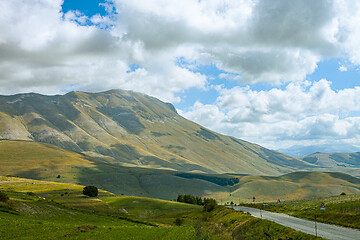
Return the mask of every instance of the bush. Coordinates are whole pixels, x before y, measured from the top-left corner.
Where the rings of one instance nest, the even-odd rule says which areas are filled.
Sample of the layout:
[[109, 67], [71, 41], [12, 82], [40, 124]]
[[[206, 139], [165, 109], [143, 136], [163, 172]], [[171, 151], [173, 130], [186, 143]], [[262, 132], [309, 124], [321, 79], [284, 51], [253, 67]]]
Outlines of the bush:
[[85, 195], [91, 197], [96, 197], [98, 194], [98, 188], [94, 186], [86, 186], [85, 188], [84, 186], [83, 193]]
[[347, 193], [343, 192], [339, 195], [347, 195], [345, 194]]
[[8, 202], [9, 198], [4, 192], [0, 192], [0, 201], [2, 202], [6, 202], [4, 203]]
[[206, 204], [205, 202], [203, 210], [206, 212], [209, 212], [216, 208], [217, 207], [217, 203], [215, 199], [207, 199]]
[[182, 225], [184, 220], [182, 218], [178, 217], [179, 218], [176, 218], [174, 222], [176, 224], [174, 225], [181, 226]]

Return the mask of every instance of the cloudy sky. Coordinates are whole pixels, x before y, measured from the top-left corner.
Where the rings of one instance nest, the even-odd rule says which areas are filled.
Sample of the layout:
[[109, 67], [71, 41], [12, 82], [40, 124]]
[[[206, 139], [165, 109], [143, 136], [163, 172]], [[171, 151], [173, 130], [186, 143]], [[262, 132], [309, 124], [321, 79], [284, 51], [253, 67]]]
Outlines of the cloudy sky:
[[45, 94], [65, 93], [72, 90], [101, 91], [116, 88], [136, 90], [173, 103], [182, 115], [215, 131], [260, 144], [273, 149], [282, 149], [294, 146], [327, 145], [360, 147], [360, 2], [356, 0], [299, 0], [295, 1], [281, 0], [124, 0], [64, 0], [0, 0], [0, 94], [11, 94], [23, 92], [37, 92]]

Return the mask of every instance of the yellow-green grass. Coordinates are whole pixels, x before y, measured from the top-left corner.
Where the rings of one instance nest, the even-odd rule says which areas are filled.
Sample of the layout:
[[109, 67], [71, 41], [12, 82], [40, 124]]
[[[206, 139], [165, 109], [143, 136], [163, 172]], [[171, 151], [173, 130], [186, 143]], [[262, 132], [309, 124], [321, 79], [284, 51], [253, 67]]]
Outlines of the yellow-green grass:
[[[344, 174], [313, 172], [298, 172], [277, 177], [236, 175], [219, 175], [215, 177], [230, 177], [239, 179], [239, 183], [232, 186], [222, 186], [203, 179], [179, 177], [178, 172], [172, 171], [120, 166], [56, 147], [51, 145], [26, 141], [13, 141], [1, 140], [0, 145], [0, 175], [10, 175], [19, 176], [42, 180], [71, 183], [82, 185], [94, 185], [102, 189], [118, 194], [131, 195], [164, 199], [168, 200], [177, 198], [178, 194], [189, 194], [197, 196], [214, 198], [221, 204], [228, 202], [251, 202], [254, 195], [258, 201], [275, 201], [279, 198], [285, 200], [301, 199], [311, 197], [335, 195], [344, 192], [348, 194], [360, 193], [360, 180]], [[34, 185], [40, 190], [45, 189], [40, 183]], [[27, 192], [25, 182], [21, 191]]]
[[26, 215], [21, 213], [18, 215], [0, 211], [0, 239], [59, 239], [63, 238], [70, 239], [194, 239], [195, 233], [194, 228], [190, 226], [174, 227], [176, 226], [166, 227], [157, 227], [131, 221], [124, 220], [113, 216], [109, 216], [80, 211], [59, 206], [53, 203], [39, 202], [30, 203], [26, 202], [26, 207], [30, 209], [31, 213]]
[[0, 191], [6, 192], [12, 200], [41, 200], [52, 201], [71, 208], [96, 211], [100, 213], [113, 214], [119, 214], [123, 216], [135, 218], [146, 218], [155, 216], [176, 211], [189, 211], [202, 209], [200, 206], [162, 200], [142, 197], [124, 196], [118, 196], [103, 190], [99, 190], [99, 195], [95, 198], [90, 198], [81, 194], [84, 186], [80, 185], [69, 184], [45, 181], [36, 180], [14, 177], [8, 177], [0, 176]]
[[[203, 212], [201, 207], [193, 205], [155, 199], [125, 196], [115, 196], [103, 190], [98, 198], [90, 198], [81, 195], [82, 186], [9, 177], [1, 177], [1, 186], [3, 191], [11, 197], [9, 203], [0, 203], [0, 239], [57, 239], [61, 238], [72, 239], [253, 239], [257, 236], [280, 238], [291, 237], [295, 239], [314, 239], [314, 237], [266, 221], [258, 220], [246, 214], [221, 207], [209, 213]], [[177, 217], [183, 219], [182, 227], [173, 225]], [[147, 223], [133, 218], [146, 218]], [[77, 207], [68, 203], [78, 202]], [[148, 221], [163, 224], [152, 224]], [[123, 209], [127, 209], [128, 213], [124, 213]], [[39, 189], [40, 184], [44, 189]]]
[[[272, 203], [268, 203], [269, 207], [266, 207], [266, 210], [277, 212], [284, 213], [297, 217], [313, 220], [317, 217], [317, 221], [339, 225], [347, 227], [357, 228], [360, 229], [360, 195], [336, 195], [338, 196], [325, 197], [302, 199], [303, 200], [284, 201], [279, 204]], [[263, 203], [259, 203], [255, 204], [242, 204], [247, 206], [259, 208], [263, 208]], [[320, 207], [323, 202], [325, 206], [325, 210], [321, 210]]]
[[101, 199], [110, 205], [109, 206], [113, 208], [118, 209], [123, 212], [127, 212], [130, 217], [141, 219], [153, 218], [167, 213], [188, 211], [201, 210], [202, 208], [201, 206], [189, 204], [181, 203], [173, 201], [168, 201], [156, 199], [140, 197], [122, 196], [118, 196], [114, 197], [106, 197]]
[[233, 201], [234, 203], [243, 202], [251, 202], [254, 195], [257, 202], [270, 201], [276, 202], [278, 198], [283, 201], [286, 200], [296, 200], [324, 196], [338, 195], [342, 192], [349, 194], [360, 194], [360, 179], [342, 173], [324, 172], [295, 172], [277, 177], [255, 176], [239, 176], [239, 183], [231, 187], [230, 194], [232, 195], [222, 199], [227, 202]]
[[27, 192], [32, 192], [37, 193], [53, 191], [61, 190], [66, 189], [70, 191], [80, 191], [82, 190], [84, 186], [72, 184], [46, 181], [36, 180], [17, 177], [10, 177], [0, 176], [0, 190], [4, 191]]
[[[179, 227], [175, 226], [161, 227], [153, 226], [142, 222], [132, 220], [125, 214], [117, 209], [111, 207], [101, 198], [115, 195], [101, 190], [98, 198], [90, 198], [82, 195], [81, 192], [84, 186], [11, 177], [0, 177], [0, 190], [10, 196], [10, 203], [0, 203], [0, 239], [55, 239], [63, 237], [71, 239], [98, 239], [105, 235], [107, 239], [195, 239], [195, 232], [193, 226], [185, 226]], [[155, 200], [147, 199], [153, 202], [159, 201], [167, 206], [169, 211], [173, 211], [170, 204], [180, 205], [176, 203], [168, 202], [161, 200]], [[157, 205], [148, 204], [148, 208], [143, 211], [156, 211]], [[142, 201], [138, 197], [133, 199]], [[167, 212], [165, 208], [161, 211]]]
[[299, 232], [287, 227], [282, 226], [272, 222], [255, 218], [248, 214], [242, 212], [238, 212], [221, 206], [210, 212], [199, 211], [185, 212], [176, 212], [158, 216], [154, 221], [165, 224], [174, 223], [179, 218], [183, 225], [191, 225], [195, 227], [197, 239], [245, 239], [321, 239], [314, 236]]
[[61, 181], [76, 182], [78, 178], [79, 168], [89, 168], [94, 167], [94, 164], [83, 155], [57, 147], [53, 145], [28, 141], [18, 141], [0, 140], [0, 175], [18, 175], [24, 177], [51, 180], [57, 180], [58, 175], [60, 175]]

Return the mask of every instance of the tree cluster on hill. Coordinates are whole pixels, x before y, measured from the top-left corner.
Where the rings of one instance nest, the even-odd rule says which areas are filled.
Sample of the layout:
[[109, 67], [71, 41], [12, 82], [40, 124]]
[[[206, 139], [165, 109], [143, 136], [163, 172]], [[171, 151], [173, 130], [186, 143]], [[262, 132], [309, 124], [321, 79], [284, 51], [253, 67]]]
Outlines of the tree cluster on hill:
[[183, 195], [179, 194], [177, 198], [177, 202], [181, 202], [190, 204], [194, 204], [204, 206], [204, 211], [206, 211], [208, 212], [214, 209], [217, 205], [217, 203], [215, 199], [209, 198], [204, 198], [202, 199], [201, 197], [189, 195], [187, 194]]
[[96, 197], [98, 194], [98, 188], [94, 186], [87, 186], [83, 188], [83, 194], [88, 196], [91, 197]]

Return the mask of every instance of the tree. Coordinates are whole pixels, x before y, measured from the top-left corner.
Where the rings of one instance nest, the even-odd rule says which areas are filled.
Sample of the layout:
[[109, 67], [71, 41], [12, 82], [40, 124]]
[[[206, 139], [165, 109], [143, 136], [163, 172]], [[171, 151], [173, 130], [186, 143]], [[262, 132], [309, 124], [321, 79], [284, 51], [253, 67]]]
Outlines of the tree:
[[86, 186], [85, 188], [84, 186], [83, 193], [83, 194], [88, 196], [91, 197], [96, 197], [98, 194], [98, 188], [94, 186]]
[[183, 218], [177, 217], [174, 222], [176, 224], [174, 225], [181, 226], [183, 224], [184, 220], [182, 219]]
[[204, 205], [204, 211], [209, 212], [216, 208], [217, 207], [217, 203], [215, 199], [210, 199], [212, 198], [208, 199], [207, 200]]
[[0, 192], [0, 200], [1, 202], [5, 202], [6, 203], [9, 199], [9, 198], [4, 192]]

